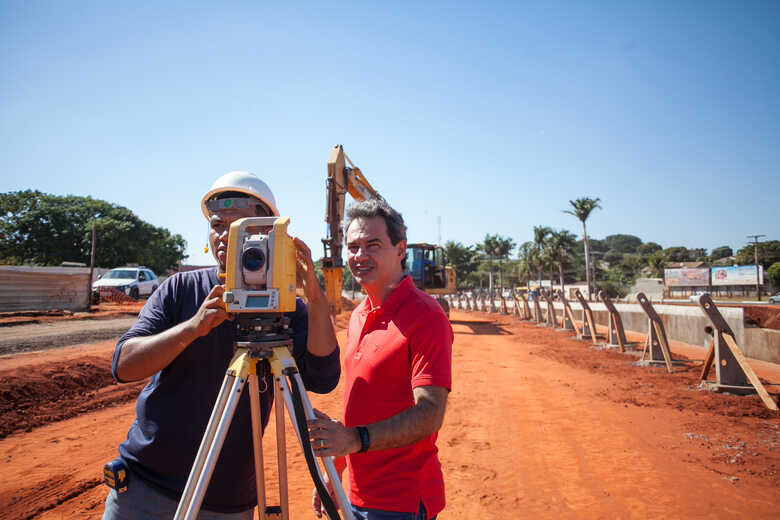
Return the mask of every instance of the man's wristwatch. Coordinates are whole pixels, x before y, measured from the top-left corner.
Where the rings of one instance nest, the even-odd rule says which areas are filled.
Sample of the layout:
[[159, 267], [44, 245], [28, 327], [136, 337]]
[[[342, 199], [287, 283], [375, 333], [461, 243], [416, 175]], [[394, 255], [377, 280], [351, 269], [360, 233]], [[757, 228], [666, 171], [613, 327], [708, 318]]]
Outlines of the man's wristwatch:
[[361, 445], [360, 449], [357, 453], [362, 453], [368, 451], [370, 444], [370, 437], [368, 429], [366, 426], [357, 426], [356, 428], [358, 432], [360, 439]]

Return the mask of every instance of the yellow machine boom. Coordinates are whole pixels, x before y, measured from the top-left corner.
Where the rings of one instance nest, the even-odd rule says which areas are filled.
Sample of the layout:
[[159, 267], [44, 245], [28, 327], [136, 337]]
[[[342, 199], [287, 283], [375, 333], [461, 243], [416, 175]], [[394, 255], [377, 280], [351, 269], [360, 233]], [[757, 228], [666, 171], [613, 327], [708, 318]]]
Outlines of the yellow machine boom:
[[355, 167], [344, 151], [342, 145], [335, 145], [331, 152], [328, 161], [328, 170], [326, 204], [327, 237], [322, 240], [324, 247], [324, 255], [322, 263], [326, 294], [331, 314], [337, 314], [341, 312], [342, 276], [343, 270], [342, 250], [343, 246], [343, 232], [341, 225], [344, 215], [346, 194], [348, 193], [357, 201], [382, 198], [366, 179], [359, 168]]

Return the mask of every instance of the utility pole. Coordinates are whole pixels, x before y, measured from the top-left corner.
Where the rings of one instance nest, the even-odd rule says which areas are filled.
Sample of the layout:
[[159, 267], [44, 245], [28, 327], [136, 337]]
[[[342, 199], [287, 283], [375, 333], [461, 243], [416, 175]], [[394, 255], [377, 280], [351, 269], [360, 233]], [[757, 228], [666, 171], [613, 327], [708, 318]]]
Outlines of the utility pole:
[[92, 280], [94, 269], [95, 254], [96, 242], [96, 230], [93, 222], [91, 233], [91, 248], [90, 267], [88, 283], [87, 288], [87, 310], [90, 310], [92, 302]]
[[761, 300], [760, 285], [760, 271], [758, 253], [758, 239], [767, 235], [748, 235], [748, 238], [752, 238], [754, 242], [754, 253], [756, 273], [756, 297], [759, 302]]

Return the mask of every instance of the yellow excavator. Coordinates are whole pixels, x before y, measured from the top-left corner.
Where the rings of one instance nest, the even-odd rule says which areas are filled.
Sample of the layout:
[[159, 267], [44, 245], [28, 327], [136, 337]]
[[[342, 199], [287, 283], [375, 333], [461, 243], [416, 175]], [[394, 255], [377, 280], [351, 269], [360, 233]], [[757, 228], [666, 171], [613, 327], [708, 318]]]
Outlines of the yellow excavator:
[[[343, 264], [342, 253], [344, 240], [342, 226], [347, 192], [357, 201], [372, 199], [384, 199], [369, 183], [359, 168], [355, 166], [344, 152], [342, 145], [336, 145], [331, 151], [328, 161], [326, 208], [327, 237], [322, 240], [324, 247], [324, 256], [322, 262], [322, 269], [325, 282], [325, 290], [331, 314], [341, 313], [342, 308], [341, 301]], [[439, 246], [423, 243], [407, 245], [407, 268], [416, 286], [428, 293], [435, 296], [449, 317], [449, 305], [440, 295], [454, 293], [456, 289], [455, 271], [450, 267], [445, 265], [443, 249]]]

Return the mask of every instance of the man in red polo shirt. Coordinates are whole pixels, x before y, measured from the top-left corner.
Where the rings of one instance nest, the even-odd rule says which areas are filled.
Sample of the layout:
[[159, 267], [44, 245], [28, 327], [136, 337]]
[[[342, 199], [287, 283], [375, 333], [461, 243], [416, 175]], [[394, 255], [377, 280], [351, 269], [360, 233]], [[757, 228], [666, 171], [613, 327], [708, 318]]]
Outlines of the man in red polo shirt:
[[[453, 335], [448, 319], [435, 299], [415, 287], [410, 277], [405, 275], [406, 249], [406, 227], [400, 214], [383, 201], [371, 200], [352, 205], [347, 212], [346, 239], [349, 269], [368, 295], [351, 314], [344, 357], [345, 387], [344, 424], [317, 411], [317, 419], [309, 422], [312, 443], [318, 456], [336, 456], [336, 467], [343, 472], [345, 455], [350, 476], [349, 487], [353, 514], [360, 520], [432, 520], [445, 506], [444, 484], [435, 442], [444, 417], [447, 397], [451, 387], [451, 354]], [[318, 518], [324, 511], [315, 492], [312, 505]]]

